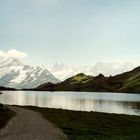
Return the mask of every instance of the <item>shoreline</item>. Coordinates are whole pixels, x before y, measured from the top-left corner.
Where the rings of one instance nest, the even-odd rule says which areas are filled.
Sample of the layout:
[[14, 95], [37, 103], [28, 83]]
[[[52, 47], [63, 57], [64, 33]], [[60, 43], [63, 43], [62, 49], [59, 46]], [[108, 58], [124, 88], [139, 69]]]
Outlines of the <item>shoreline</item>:
[[62, 130], [63, 130], [64, 134], [71, 140], [98, 140], [96, 139], [105, 140], [112, 140], [116, 139], [125, 140], [133, 139], [138, 140], [140, 136], [139, 132], [140, 130], [140, 116], [131, 115], [119, 114], [113, 114], [105, 113], [93, 112], [73, 111], [69, 110], [57, 109], [47, 108], [43, 108], [31, 106], [8, 106], [10, 105], [6, 106], [11, 108], [14, 107], [26, 109], [34, 111], [41, 114], [43, 118], [47, 120]]
[[119, 114], [100, 113], [96, 112], [73, 111], [69, 110], [57, 109], [46, 108], [42, 108], [30, 106], [26, 106], [22, 108], [25, 108], [30, 109], [39, 112], [43, 117], [47, 119], [55, 125], [62, 129], [65, 134], [67, 135], [70, 140], [92, 140], [98, 140], [96, 139], [105, 140], [109, 140], [120, 139], [124, 140], [131, 139], [139, 139], [140, 135], [139, 133], [140, 127], [140, 116], [131, 115]]
[[55, 91], [47, 90], [39, 90], [25, 89], [21, 89], [7, 90], [2, 90], [0, 89], [1, 94], [4, 94], [1, 92], [8, 91], [26, 91], [39, 92], [52, 92], [50, 93], [57, 92], [78, 92], [79, 94], [79, 92], [83, 93], [84, 92], [91, 93], [95, 94], [93, 93], [110, 93], [119, 94], [117, 93], [122, 94], [120, 93], [125, 94], [138, 94], [139, 96], [140, 92], [119, 92], [115, 91], [117, 92], [105, 91], [76, 91], [66, 90], [58, 91], [60, 90]]

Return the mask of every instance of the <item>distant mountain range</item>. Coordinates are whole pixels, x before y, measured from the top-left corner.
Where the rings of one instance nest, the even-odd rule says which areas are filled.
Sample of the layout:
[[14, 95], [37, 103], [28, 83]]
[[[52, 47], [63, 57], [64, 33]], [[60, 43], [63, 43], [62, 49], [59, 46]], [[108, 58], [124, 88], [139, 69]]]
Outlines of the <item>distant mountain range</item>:
[[97, 76], [90, 76], [86, 75], [83, 73], [78, 74], [60, 83], [55, 84], [51, 83], [49, 83], [43, 84], [35, 89], [36, 90], [56, 91], [84, 91], [103, 92], [123, 92], [136, 93], [140, 93], [140, 67], [138, 67], [134, 69], [128, 72], [127, 72], [114, 76], [105, 77], [104, 75], [100, 74]]
[[[126, 71], [130, 69], [132, 69], [133, 65], [126, 63], [101, 63], [97, 63], [94, 67], [90, 67], [84, 66], [72, 68], [65, 65], [56, 64], [50, 72], [45, 68], [42, 66], [32, 66], [23, 64], [22, 62], [17, 59], [13, 58], [2, 58], [4, 59], [0, 59], [0, 90], [6, 90], [23, 89], [36, 90], [57, 91], [81, 91], [114, 92], [132, 92], [136, 93], [136, 92], [140, 93], [140, 67], [138, 67], [130, 71], [119, 74], [115, 76], [108, 76], [111, 75], [115, 75], [115, 73], [121, 73], [121, 71]], [[62, 74], [62, 78], [61, 80], [65, 77], [70, 77], [65, 80], [61, 82], [58, 78], [56, 78], [53, 74], [56, 74], [60, 78]], [[79, 73], [81, 72], [85, 72], [85, 74], [83, 73]], [[73, 75], [76, 73], [75, 77]], [[8, 88], [3, 88], [6, 87]]]
[[42, 66], [32, 66], [23, 64], [22, 62], [17, 59], [13, 58], [1, 58], [0, 61], [0, 86], [14, 88], [18, 89], [29, 88], [34, 88], [44, 83], [48, 83], [49, 82], [53, 83], [57, 83], [61, 81], [57, 79], [57, 78], [46, 69]]
[[97, 76], [98, 75], [101, 73], [105, 76], [110, 76], [110, 75], [112, 76], [123, 73], [124, 72], [129, 71], [135, 68], [137, 66], [129, 62], [117, 61], [113, 61], [111, 62], [98, 62], [94, 65], [90, 65], [76, 66], [70, 66], [63, 64], [55, 63], [53, 67], [50, 70], [52, 74], [56, 76], [56, 77], [62, 81], [63, 81], [79, 73], [85, 73], [87, 75]]

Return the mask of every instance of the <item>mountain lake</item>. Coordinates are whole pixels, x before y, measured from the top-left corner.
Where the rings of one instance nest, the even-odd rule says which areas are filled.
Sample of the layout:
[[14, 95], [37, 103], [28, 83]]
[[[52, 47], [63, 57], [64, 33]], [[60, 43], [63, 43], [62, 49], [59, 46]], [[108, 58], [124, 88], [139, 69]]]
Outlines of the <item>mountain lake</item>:
[[140, 94], [136, 94], [118, 93], [109, 93], [107, 92], [103, 93], [99, 92], [62, 92], [34, 91], [2, 91], [3, 94], [0, 95], [0, 103], [11, 105], [31, 106], [45, 107], [52, 108], [58, 108], [71, 110], [86, 111], [92, 111], [101, 112], [112, 113], [123, 114], [136, 115], [140, 116]]

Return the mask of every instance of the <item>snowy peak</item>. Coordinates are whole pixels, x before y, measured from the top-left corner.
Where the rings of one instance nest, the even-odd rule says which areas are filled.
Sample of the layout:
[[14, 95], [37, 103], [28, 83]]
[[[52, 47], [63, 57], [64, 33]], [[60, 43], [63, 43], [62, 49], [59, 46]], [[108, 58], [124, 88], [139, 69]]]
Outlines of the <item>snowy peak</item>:
[[123, 73], [124, 72], [132, 70], [134, 67], [135, 69], [135, 65], [131, 64], [133, 63], [125, 62], [118, 61], [114, 61], [112, 62], [105, 62], [107, 63], [103, 62], [105, 63], [101, 62], [98, 62], [92, 67], [90, 71], [91, 71], [91, 75], [97, 75], [101, 73], [106, 76], [108, 76], [112, 75], [112, 76]]
[[96, 76], [100, 74], [100, 73], [104, 75], [104, 76], [108, 76], [112, 75], [112, 76], [123, 73], [124, 72], [129, 71], [136, 67], [137, 66], [133, 64], [128, 62], [117, 61], [114, 61], [110, 62], [97, 62], [95, 65], [91, 66], [86, 65], [82, 66], [70, 66], [62, 64], [56, 63], [54, 65], [50, 71], [58, 78], [63, 81], [64, 80], [75, 75], [79, 73], [84, 73], [88, 75]]
[[101, 73], [102, 74], [105, 76], [111, 76], [109, 75], [115, 76], [113, 75], [119, 74], [124, 72], [129, 71], [136, 67], [136, 65], [130, 64], [132, 63], [118, 61], [108, 62], [99, 62], [92, 66], [85, 66], [87, 65], [81, 66], [70, 66], [63, 64], [55, 63], [55, 64], [50, 71], [46, 69], [43, 65], [34, 66], [28, 65], [23, 64], [21, 61], [15, 58], [1, 58], [0, 56], [0, 86], [10, 87], [15, 88], [21, 88], [19, 89], [26, 88], [34, 88], [45, 83], [51, 82], [52, 83], [56, 83], [61, 82], [57, 79], [59, 79], [62, 81], [71, 77], [79, 73], [83, 73], [87, 75], [97, 76], [98, 75]]
[[34, 88], [44, 83], [50, 82], [53, 83], [58, 83], [59, 81], [56, 77], [51, 74], [43, 65], [39, 66], [32, 66], [23, 64], [20, 60], [13, 58], [9, 58], [5, 59], [1, 59], [0, 62], [0, 86], [2, 86], [16, 88], [22, 89], [23, 88]]

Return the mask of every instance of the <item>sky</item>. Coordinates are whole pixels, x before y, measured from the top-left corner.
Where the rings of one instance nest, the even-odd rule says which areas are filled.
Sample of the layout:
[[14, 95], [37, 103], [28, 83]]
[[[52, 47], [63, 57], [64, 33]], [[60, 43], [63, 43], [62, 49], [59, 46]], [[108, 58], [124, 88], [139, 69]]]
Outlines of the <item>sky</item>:
[[[21, 56], [20, 58], [24, 58], [24, 62], [31, 64], [43, 64], [47, 66], [53, 65], [56, 62], [58, 62], [69, 65], [92, 65], [97, 62], [102, 61], [116, 61], [114, 60], [126, 61], [139, 64], [140, 60], [140, 0], [70, 0], [0, 0], [0, 56], [7, 55], [15, 54], [16, 52], [16, 57]], [[20, 55], [17, 54], [19, 51]]]

